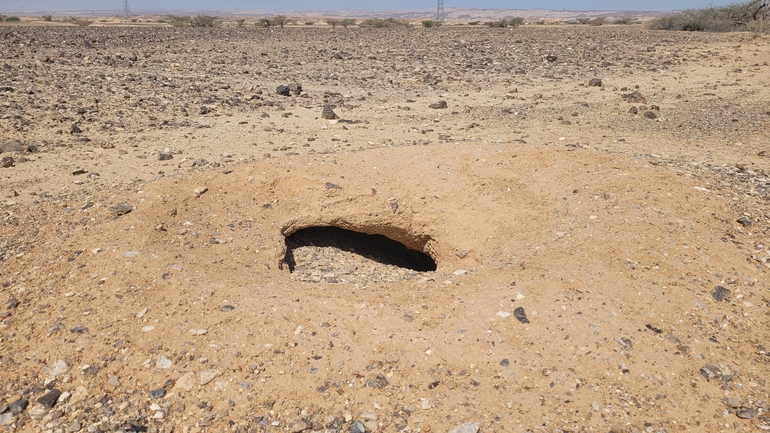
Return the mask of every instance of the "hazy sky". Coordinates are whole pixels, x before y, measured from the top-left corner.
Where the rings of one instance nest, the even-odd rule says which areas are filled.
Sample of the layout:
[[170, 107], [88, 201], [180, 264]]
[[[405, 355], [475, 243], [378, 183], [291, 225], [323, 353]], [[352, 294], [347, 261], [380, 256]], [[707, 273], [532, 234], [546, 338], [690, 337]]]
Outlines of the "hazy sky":
[[[285, 0], [281, 1], [237, 0], [219, 0], [214, 2], [206, 0], [129, 0], [129, 5], [132, 10], [184, 9], [191, 10], [374, 10], [431, 9], [437, 6], [437, 0], [393, 0], [387, 1], [357, 0]], [[455, 0], [444, 0], [445, 8], [454, 7], [464, 7], [498, 9], [607, 10], [666, 10], [705, 7], [710, 4], [717, 5], [730, 4], [732, 0], [650, 0], [644, 1], [580, 0]], [[0, 0], [0, 11], [20, 11], [31, 12], [35, 11], [100, 10], [123, 10], [123, 0]]]

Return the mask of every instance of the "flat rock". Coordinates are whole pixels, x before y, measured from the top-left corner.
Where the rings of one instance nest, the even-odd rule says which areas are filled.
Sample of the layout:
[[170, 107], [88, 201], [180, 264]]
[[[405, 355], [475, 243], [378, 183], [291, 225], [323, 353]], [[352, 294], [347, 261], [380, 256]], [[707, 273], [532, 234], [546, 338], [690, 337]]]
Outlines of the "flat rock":
[[194, 389], [198, 385], [198, 380], [194, 372], [187, 372], [178, 378], [175, 383], [171, 390], [172, 393], [183, 392], [188, 392]]
[[479, 425], [475, 422], [471, 422], [456, 426], [449, 430], [449, 433], [477, 433], [479, 429]]

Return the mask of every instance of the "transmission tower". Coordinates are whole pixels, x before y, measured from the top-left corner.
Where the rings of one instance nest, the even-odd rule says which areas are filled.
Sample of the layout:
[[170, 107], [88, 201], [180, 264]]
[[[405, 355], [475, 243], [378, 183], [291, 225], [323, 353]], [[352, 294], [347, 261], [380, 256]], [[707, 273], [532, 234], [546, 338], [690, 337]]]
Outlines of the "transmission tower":
[[123, 0], [124, 10], [124, 18], [127, 20], [129, 20], [131, 14], [130, 12], [128, 0]]
[[437, 10], [436, 17], [436, 21], [443, 22], [445, 18], [444, 1], [442, 0], [438, 0]]

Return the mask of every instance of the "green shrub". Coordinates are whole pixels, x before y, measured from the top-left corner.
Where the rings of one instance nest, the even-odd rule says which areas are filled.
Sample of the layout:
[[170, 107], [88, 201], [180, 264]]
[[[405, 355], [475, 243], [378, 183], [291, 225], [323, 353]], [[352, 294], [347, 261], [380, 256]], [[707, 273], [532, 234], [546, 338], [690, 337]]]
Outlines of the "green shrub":
[[43, 17], [42, 15], [43, 21], [48, 22], [52, 22], [53, 20], [53, 19], [52, 15], [44, 15]]
[[17, 22], [21, 21], [19, 17], [15, 16], [9, 16], [5, 18], [5, 22]]
[[496, 21], [489, 22], [485, 23], [488, 27], [495, 28], [517, 27], [521, 25], [525, 22], [524, 18], [518, 17], [513, 18], [508, 18]]
[[219, 18], [214, 16], [198, 15], [191, 19], [189, 23], [190, 27], [202, 27], [209, 28], [217, 26], [219, 23]]
[[432, 28], [441, 26], [442, 23], [440, 21], [430, 20], [423, 20], [422, 23], [423, 27], [428, 28]]
[[340, 25], [341, 25], [345, 28], [347, 28], [349, 26], [357, 24], [355, 19], [344, 19], [340, 21]]
[[649, 28], [659, 30], [705, 31], [714, 32], [721, 32], [751, 30], [757, 26], [756, 22], [766, 20], [770, 11], [770, 0], [751, 0], [743, 3], [734, 3], [726, 6], [697, 9], [689, 9], [678, 13], [666, 15], [650, 22]]
[[394, 18], [390, 18], [384, 19], [375, 18], [373, 19], [369, 19], [362, 21], [359, 25], [359, 27], [364, 28], [401, 28], [410, 27], [409, 23], [404, 21], [398, 20]]
[[627, 17], [623, 17], [621, 18], [617, 18], [613, 20], [613, 24], [623, 25], [627, 25], [634, 24], [638, 21], [634, 18]]
[[236, 23], [237, 27], [242, 28], [245, 26], [246, 19], [237, 19]]
[[472, 21], [468, 23], [468, 25], [473, 26], [475, 26], [481, 24], [480, 21]]
[[589, 25], [594, 26], [600, 26], [604, 24], [606, 20], [606, 17], [598, 17], [589, 21]]

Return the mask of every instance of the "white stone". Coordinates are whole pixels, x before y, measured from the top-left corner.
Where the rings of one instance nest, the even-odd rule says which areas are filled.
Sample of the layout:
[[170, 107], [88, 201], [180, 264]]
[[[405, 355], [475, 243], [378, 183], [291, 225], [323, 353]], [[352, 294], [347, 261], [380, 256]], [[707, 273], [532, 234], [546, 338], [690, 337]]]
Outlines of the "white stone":
[[156, 364], [157, 368], [162, 369], [167, 369], [171, 367], [172, 365], [172, 361], [163, 355], [160, 355], [158, 359]]
[[11, 412], [7, 412], [5, 413], [0, 415], [0, 426], [4, 426], [9, 424], [12, 422], [13, 418], [13, 414]]
[[472, 422], [463, 424], [457, 426], [450, 429], [449, 433], [477, 433], [479, 429], [479, 424]]
[[177, 379], [174, 385], [171, 390], [171, 393], [186, 392], [193, 390], [197, 383], [196, 373], [192, 372], [187, 372]]
[[137, 312], [136, 318], [140, 319], [149, 311], [147, 310], [149, 309], [145, 308], [138, 313]]
[[69, 371], [71, 367], [71, 363], [66, 360], [58, 360], [53, 363], [49, 365], [44, 367], [43, 370], [44, 374], [50, 377], [55, 377], [65, 373]]
[[140, 329], [144, 332], [150, 332], [156, 329], [155, 326], [151, 325], [148, 325], [143, 327]]
[[193, 335], [205, 335], [207, 332], [207, 330], [205, 329], [191, 329], [190, 332]]
[[215, 378], [223, 374], [221, 373], [223, 372], [216, 370], [212, 369], [208, 369], [200, 372], [200, 383], [201, 385], [205, 385], [212, 381]]

